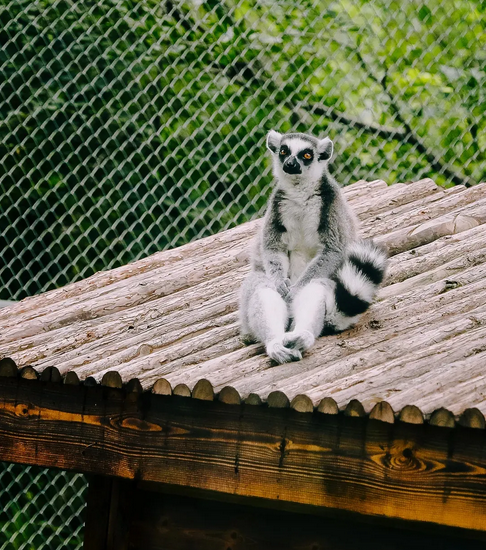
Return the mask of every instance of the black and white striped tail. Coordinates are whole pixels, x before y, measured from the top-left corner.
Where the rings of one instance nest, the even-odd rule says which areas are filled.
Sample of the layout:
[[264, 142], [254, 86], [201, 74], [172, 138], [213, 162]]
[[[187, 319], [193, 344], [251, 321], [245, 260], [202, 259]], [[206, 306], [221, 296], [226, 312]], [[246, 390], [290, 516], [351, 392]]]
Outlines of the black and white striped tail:
[[333, 319], [328, 319], [328, 324], [333, 326], [334, 330], [344, 330], [356, 323], [360, 315], [366, 311], [374, 300], [379, 286], [384, 278], [388, 259], [386, 252], [382, 247], [370, 240], [361, 240], [354, 243], [349, 247], [347, 257], [333, 278], [335, 285], [335, 308]]

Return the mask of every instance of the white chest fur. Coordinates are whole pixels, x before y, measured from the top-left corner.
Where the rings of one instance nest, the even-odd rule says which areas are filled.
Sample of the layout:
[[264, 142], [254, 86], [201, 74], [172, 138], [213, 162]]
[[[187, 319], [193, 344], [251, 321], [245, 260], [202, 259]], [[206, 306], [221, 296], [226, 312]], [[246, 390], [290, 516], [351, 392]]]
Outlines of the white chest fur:
[[309, 263], [318, 253], [322, 251], [322, 245], [319, 240], [318, 229], [320, 218], [320, 197], [313, 195], [310, 197], [302, 197], [298, 195], [292, 196], [287, 195], [287, 198], [282, 201], [280, 205], [280, 212], [282, 221], [287, 231], [282, 236], [284, 243], [287, 247], [289, 255], [289, 277], [292, 283], [296, 281]]

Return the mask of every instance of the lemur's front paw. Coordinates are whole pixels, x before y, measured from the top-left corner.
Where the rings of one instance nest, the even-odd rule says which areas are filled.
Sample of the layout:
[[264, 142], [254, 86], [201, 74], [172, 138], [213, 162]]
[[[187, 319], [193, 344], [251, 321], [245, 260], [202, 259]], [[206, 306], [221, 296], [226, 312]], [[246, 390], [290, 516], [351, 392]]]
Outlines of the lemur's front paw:
[[302, 353], [297, 349], [291, 349], [284, 346], [281, 342], [273, 340], [266, 347], [267, 355], [272, 359], [278, 363], [281, 364], [299, 360], [302, 359]]
[[306, 330], [300, 331], [294, 331], [288, 332], [284, 335], [283, 342], [284, 346], [291, 349], [295, 349], [304, 352], [311, 348], [315, 342], [315, 337], [310, 331]]
[[291, 286], [291, 282], [289, 278], [284, 278], [286, 279], [281, 279], [277, 281], [275, 281], [275, 286], [278, 293], [279, 293], [282, 298], [286, 299], [286, 298], [289, 293], [290, 288]]
[[296, 295], [299, 291], [301, 288], [301, 286], [291, 285], [293, 286], [290, 286], [289, 290], [286, 296], [285, 297], [286, 302], [290, 304], [291, 303], [292, 303]]

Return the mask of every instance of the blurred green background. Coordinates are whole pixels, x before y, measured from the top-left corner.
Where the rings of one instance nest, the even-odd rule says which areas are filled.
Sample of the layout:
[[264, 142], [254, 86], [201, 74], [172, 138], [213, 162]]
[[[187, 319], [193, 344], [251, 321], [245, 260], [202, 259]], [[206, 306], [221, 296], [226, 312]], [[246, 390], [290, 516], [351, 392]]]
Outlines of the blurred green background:
[[486, 179], [485, 118], [486, 3], [463, 0], [313, 2], [305, 0], [214, 1], [136, 1], [0, 0], [0, 248], [2, 252], [0, 299], [19, 299], [229, 227], [261, 215], [272, 182], [263, 139], [268, 129], [303, 131], [330, 136], [336, 143], [332, 172], [344, 186], [359, 179], [384, 179], [390, 183], [432, 177], [440, 185], [473, 184]]

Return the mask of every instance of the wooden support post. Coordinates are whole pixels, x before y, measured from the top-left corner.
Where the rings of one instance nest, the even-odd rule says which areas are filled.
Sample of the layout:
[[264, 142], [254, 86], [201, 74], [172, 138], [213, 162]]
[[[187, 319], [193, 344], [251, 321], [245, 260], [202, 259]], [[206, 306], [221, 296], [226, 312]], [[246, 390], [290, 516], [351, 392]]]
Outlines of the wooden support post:
[[84, 542], [84, 550], [128, 550], [129, 519], [131, 512], [131, 504], [135, 489], [135, 482], [121, 479], [95, 475], [90, 477], [87, 501], [87, 509]]
[[84, 540], [84, 550], [106, 550], [107, 543], [112, 494], [112, 488], [114, 479], [102, 476], [92, 475], [89, 479], [89, 484], [87, 496], [87, 501], [86, 518]]

